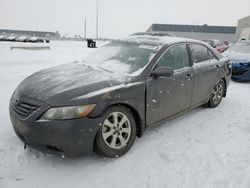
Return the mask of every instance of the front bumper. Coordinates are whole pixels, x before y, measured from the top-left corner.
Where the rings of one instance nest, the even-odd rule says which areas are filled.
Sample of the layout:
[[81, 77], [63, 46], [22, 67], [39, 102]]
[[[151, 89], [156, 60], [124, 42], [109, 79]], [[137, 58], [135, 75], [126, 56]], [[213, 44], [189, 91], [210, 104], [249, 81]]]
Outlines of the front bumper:
[[67, 157], [79, 157], [85, 155], [91, 154], [93, 150], [95, 137], [98, 130], [99, 126], [103, 122], [101, 118], [91, 118], [87, 117], [78, 119], [71, 120], [55, 121], [36, 121], [31, 119], [33, 118], [21, 119], [17, 114], [10, 105], [10, 118], [14, 129], [18, 137], [29, 146], [35, 148], [44, 152], [53, 153], [57, 153], [63, 155]]
[[237, 81], [250, 81], [250, 67], [249, 65], [247, 66], [242, 65], [238, 64], [233, 64], [232, 67], [232, 79], [236, 80]]

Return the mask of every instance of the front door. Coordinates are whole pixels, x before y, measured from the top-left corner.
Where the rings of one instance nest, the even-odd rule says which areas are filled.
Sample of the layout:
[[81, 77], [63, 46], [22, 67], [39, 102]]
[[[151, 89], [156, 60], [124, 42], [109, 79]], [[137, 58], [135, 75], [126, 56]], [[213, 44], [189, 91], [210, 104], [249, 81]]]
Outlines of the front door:
[[170, 77], [158, 76], [160, 77], [148, 77], [147, 82], [147, 93], [146, 98], [147, 102], [146, 109], [146, 116], [147, 126], [151, 125], [170, 116], [189, 108], [192, 96], [193, 82], [193, 70], [190, 66], [189, 56], [187, 51], [186, 44], [179, 44], [181, 45], [176, 45], [168, 49], [160, 58], [157, 63], [155, 67], [164, 66], [170, 67], [174, 69], [174, 75]]

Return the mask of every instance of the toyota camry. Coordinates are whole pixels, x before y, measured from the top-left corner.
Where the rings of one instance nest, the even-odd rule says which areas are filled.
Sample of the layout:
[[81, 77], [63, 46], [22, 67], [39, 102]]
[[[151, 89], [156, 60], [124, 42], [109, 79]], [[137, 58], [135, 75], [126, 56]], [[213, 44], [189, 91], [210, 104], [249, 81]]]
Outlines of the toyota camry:
[[158, 124], [179, 114], [204, 104], [209, 107], [213, 108], [219, 105], [222, 99], [226, 95], [231, 73], [227, 59], [219, 54], [205, 42], [168, 36], [147, 33], [129, 36], [125, 39], [112, 41], [99, 48], [82, 61], [75, 62], [39, 71], [23, 80], [18, 86], [11, 97], [9, 111], [14, 130], [18, 137], [28, 146], [44, 151], [49, 151], [71, 157], [82, 156], [96, 151], [100, 154], [107, 157], [119, 157], [126, 153], [132, 146], [136, 137], [142, 136], [145, 128]]

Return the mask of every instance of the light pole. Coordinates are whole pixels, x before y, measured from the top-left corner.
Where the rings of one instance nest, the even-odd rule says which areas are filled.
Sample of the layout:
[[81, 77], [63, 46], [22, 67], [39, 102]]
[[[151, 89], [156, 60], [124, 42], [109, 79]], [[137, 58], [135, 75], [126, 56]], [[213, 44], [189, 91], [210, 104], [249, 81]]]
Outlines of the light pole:
[[99, 9], [98, 11], [99, 6], [98, 8], [99, 4], [98, 0], [96, 2], [96, 39], [98, 39], [98, 20], [99, 22], [98, 17], [99, 16], [98, 13]]
[[87, 37], [87, 22], [85, 17], [84, 26], [84, 39], [88, 38]]

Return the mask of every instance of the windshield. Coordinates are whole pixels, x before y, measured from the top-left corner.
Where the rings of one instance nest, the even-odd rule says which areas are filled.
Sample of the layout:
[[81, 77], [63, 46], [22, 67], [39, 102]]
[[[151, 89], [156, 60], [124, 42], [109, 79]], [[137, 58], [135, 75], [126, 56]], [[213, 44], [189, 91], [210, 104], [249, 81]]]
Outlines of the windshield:
[[248, 43], [249, 44], [244, 44], [240, 43], [242, 44], [238, 44], [232, 45], [229, 49], [229, 50], [237, 53], [249, 53], [250, 55], [250, 44]]
[[140, 74], [143, 69], [147, 64], [154, 56], [158, 50], [159, 46], [153, 45], [149, 45], [127, 42], [111, 42], [93, 52], [84, 60], [84, 64], [91, 66], [97, 67], [106, 71], [109, 72], [121, 74], [136, 74], [136, 75]]

